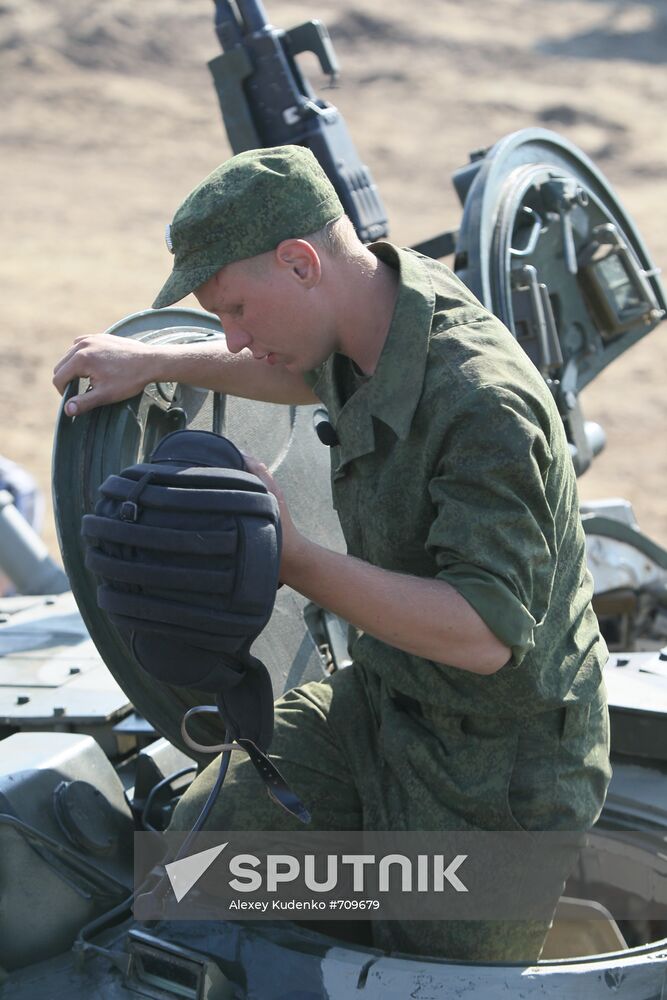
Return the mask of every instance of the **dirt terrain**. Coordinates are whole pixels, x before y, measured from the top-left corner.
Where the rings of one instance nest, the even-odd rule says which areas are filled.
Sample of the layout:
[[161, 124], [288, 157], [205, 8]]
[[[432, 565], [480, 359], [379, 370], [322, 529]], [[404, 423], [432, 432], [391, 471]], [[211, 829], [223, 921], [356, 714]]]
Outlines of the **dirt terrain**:
[[[100, 331], [127, 313], [148, 307], [171, 265], [163, 240], [164, 225], [185, 193], [229, 153], [206, 63], [218, 53], [210, 0], [1, 0], [0, 5], [0, 125], [3, 252], [0, 261], [3, 312], [0, 408], [1, 452], [28, 467], [48, 494], [52, 430], [59, 400], [51, 385], [51, 367], [76, 335]], [[282, 28], [318, 16], [330, 29], [343, 70], [340, 88], [330, 91], [312, 59], [303, 64], [317, 90], [340, 107], [388, 206], [392, 239], [405, 245], [459, 224], [460, 212], [449, 177], [476, 150], [517, 129], [534, 125], [552, 128], [580, 146], [610, 179], [659, 264], [667, 265], [667, 138], [664, 119], [667, 90], [667, 6], [664, 0], [480, 0], [466, 4], [460, 0], [311, 0], [307, 3], [266, 0], [271, 19]], [[667, 392], [667, 327], [666, 323], [614, 364], [583, 396], [586, 417], [600, 421], [608, 435], [607, 449], [580, 482], [582, 497], [623, 496], [632, 501], [643, 529], [667, 544]], [[49, 516], [44, 535], [55, 553], [55, 533]]]

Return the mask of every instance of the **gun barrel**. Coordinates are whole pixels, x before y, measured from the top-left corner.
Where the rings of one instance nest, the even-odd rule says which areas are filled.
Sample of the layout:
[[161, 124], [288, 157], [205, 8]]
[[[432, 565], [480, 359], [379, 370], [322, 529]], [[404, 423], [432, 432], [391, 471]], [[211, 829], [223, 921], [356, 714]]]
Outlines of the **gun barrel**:
[[225, 52], [242, 43], [243, 34], [236, 14], [229, 0], [214, 0], [215, 6], [215, 29], [222, 48]]
[[28, 522], [14, 505], [12, 494], [6, 490], [0, 490], [0, 569], [6, 573], [22, 594], [58, 594], [69, 590], [69, 582], [63, 570], [52, 560], [44, 543]]
[[251, 33], [260, 31], [267, 26], [268, 22], [267, 14], [261, 0], [237, 0], [238, 8], [246, 28], [247, 32]]

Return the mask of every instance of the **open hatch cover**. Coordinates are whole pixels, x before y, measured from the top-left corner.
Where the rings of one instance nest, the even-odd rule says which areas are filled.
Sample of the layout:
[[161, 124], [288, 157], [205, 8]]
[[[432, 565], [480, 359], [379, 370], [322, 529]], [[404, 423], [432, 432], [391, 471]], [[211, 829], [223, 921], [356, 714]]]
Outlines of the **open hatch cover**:
[[585, 471], [596, 449], [586, 438], [578, 402], [579, 392], [613, 360], [662, 322], [667, 306], [658, 270], [654, 265], [636, 229], [603, 175], [581, 151], [554, 132], [532, 128], [508, 135], [483, 154], [473, 154], [471, 162], [453, 176], [464, 210], [456, 247], [455, 270], [482, 302], [504, 321], [550, 385], [568, 432], [578, 473]]
[[[73, 420], [64, 414], [65, 400], [86, 388], [77, 381], [70, 386], [61, 406], [55, 435], [52, 478], [55, 517], [64, 564], [83, 620], [103, 660], [134, 706], [169, 741], [191, 755], [181, 739], [181, 718], [190, 707], [210, 702], [210, 695], [161, 683], [139, 667], [117, 629], [96, 605], [97, 578], [84, 566], [84, 547], [81, 535], [81, 520], [95, 508], [97, 487], [111, 474], [148, 458], [160, 439], [171, 431], [185, 428], [210, 430], [228, 437], [243, 451], [265, 463], [285, 491], [294, 520], [305, 533], [333, 549], [345, 548], [330, 496], [328, 449], [322, 446], [314, 426], [317, 406], [289, 407], [224, 396], [204, 389], [171, 383], [149, 384], [142, 393], [130, 400], [96, 409]], [[276, 697], [289, 688], [323, 676], [323, 661], [304, 620], [305, 599], [285, 586], [279, 590], [271, 621], [253, 645], [253, 651], [268, 667]], [[216, 317], [196, 310], [174, 308], [133, 314], [109, 329], [109, 333], [145, 342], [177, 344], [222, 337], [222, 330]], [[221, 731], [212, 716], [199, 715], [190, 724], [192, 738], [203, 744], [220, 742]]]

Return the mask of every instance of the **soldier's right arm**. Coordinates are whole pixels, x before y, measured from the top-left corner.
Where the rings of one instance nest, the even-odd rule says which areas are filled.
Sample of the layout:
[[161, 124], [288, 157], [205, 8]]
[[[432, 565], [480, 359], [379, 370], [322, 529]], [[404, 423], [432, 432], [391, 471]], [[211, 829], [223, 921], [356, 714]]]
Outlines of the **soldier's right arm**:
[[301, 375], [287, 371], [280, 365], [270, 366], [266, 361], [254, 359], [248, 350], [235, 354], [229, 352], [221, 340], [209, 340], [180, 345], [152, 345], [109, 334], [78, 337], [70, 349], [54, 367], [53, 383], [62, 395], [69, 382], [76, 378], [89, 378], [90, 386], [87, 392], [74, 396], [67, 402], [66, 411], [70, 416], [82, 414], [99, 406], [130, 398], [138, 393], [150, 382], [179, 382], [233, 395], [270, 402], [291, 404], [310, 403], [318, 400]]

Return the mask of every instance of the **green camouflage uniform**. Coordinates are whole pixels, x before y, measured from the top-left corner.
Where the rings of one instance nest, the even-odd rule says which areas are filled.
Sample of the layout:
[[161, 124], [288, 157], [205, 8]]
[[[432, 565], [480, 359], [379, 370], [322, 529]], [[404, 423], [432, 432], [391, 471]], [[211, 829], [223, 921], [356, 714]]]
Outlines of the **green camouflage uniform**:
[[[544, 381], [512, 337], [444, 265], [383, 242], [370, 249], [400, 273], [400, 287], [391, 328], [374, 375], [363, 380], [349, 359], [336, 354], [308, 378], [327, 408], [341, 444], [332, 449], [332, 493], [350, 553], [388, 570], [447, 581], [465, 598], [512, 653], [507, 665], [489, 677], [409, 655], [363, 633], [350, 644], [354, 665], [329, 678], [289, 692], [277, 702], [271, 755], [312, 813], [314, 829], [425, 830], [583, 830], [599, 815], [609, 778], [607, 707], [600, 673], [607, 653], [591, 608], [592, 582], [587, 570], [574, 473], [560, 417]], [[536, 960], [546, 928], [542, 923], [381, 921], [372, 924], [375, 945], [384, 949], [480, 961]], [[296, 829], [300, 825], [271, 804], [249, 761], [236, 754], [209, 829]], [[193, 784], [176, 811], [173, 828], [184, 829], [194, 822], [218, 770], [215, 762]]]

